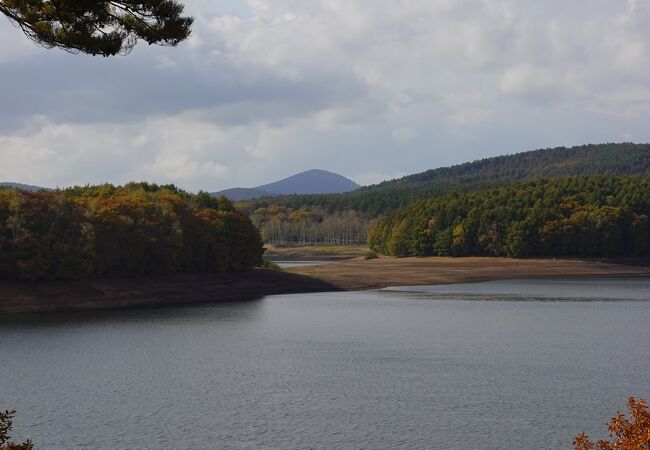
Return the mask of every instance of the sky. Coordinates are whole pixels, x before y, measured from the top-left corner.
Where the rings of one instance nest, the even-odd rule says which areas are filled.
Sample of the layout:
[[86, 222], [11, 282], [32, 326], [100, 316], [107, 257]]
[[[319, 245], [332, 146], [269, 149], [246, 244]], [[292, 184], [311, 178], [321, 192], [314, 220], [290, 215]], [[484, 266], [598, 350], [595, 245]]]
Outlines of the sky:
[[130, 55], [107, 58], [78, 55], [36, 47], [4, 17], [0, 15], [0, 179], [49, 187], [141, 180], [174, 184], [191, 191], [256, 186], [313, 168], [332, 170], [365, 185], [411, 173], [497, 155], [542, 148], [606, 142], [650, 142], [650, 2], [643, 0], [348, 0], [185, 0], [186, 12], [196, 18], [191, 37], [175, 49], [139, 44]]

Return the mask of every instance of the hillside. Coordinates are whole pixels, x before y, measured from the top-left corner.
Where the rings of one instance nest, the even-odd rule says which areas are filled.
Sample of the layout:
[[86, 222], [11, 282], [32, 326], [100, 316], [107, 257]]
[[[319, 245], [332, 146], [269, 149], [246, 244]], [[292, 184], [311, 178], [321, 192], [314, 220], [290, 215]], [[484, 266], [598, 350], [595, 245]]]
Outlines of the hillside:
[[516, 183], [495, 189], [450, 195], [418, 201], [389, 215], [369, 231], [369, 244], [375, 252], [398, 256], [503, 256], [518, 257], [541, 256], [603, 257], [626, 256], [648, 256], [650, 252], [650, 221], [650, 177], [630, 177], [589, 176], [560, 178]]
[[325, 194], [349, 192], [358, 189], [360, 186], [351, 180], [338, 174], [323, 170], [317, 169], [313, 169], [286, 178], [275, 182], [251, 188], [238, 188], [228, 189], [213, 193], [213, 195], [219, 196], [223, 195], [234, 201], [252, 199], [262, 197], [299, 194], [307, 195], [314, 194]]
[[485, 159], [444, 168], [435, 169], [359, 189], [353, 192], [333, 195], [297, 195], [262, 199], [240, 205], [249, 212], [275, 204], [291, 209], [297, 209], [305, 206], [331, 212], [353, 210], [375, 217], [405, 206], [416, 200], [439, 196], [454, 192], [464, 192], [493, 187], [515, 181], [521, 181], [569, 176], [602, 175], [618, 176], [633, 175], [650, 175], [650, 144], [639, 144], [624, 143], [616, 144], [585, 145], [571, 148], [560, 147], [551, 149], [544, 149]]
[[19, 183], [7, 182], [0, 182], [0, 189], [17, 189], [26, 191], [35, 192], [43, 190], [49, 190], [46, 188], [32, 185], [28, 185]]

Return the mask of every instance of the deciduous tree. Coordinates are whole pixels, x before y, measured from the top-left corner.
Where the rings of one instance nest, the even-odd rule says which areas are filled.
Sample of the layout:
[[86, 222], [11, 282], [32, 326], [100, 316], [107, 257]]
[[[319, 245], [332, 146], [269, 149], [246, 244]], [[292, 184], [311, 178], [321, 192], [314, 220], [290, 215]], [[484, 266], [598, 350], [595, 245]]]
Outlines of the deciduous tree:
[[643, 400], [636, 401], [634, 397], [629, 397], [627, 404], [630, 417], [628, 419], [623, 412], [618, 412], [616, 416], [612, 418], [608, 424], [608, 430], [612, 441], [601, 440], [593, 443], [588, 436], [583, 433], [579, 434], [575, 439], [573, 443], [576, 450], [646, 450], [650, 449], [650, 414], [647, 403]]

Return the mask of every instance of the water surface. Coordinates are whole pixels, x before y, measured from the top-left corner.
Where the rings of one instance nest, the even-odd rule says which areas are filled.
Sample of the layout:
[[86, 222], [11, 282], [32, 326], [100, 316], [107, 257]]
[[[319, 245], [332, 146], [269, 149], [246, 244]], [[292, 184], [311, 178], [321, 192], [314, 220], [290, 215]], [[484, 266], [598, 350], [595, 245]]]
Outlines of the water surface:
[[570, 448], [573, 436], [581, 431], [604, 438], [604, 421], [624, 406], [627, 395], [650, 398], [648, 343], [650, 339], [650, 280], [644, 279], [492, 282], [468, 285], [404, 288], [365, 292], [275, 296], [252, 302], [155, 310], [17, 316], [0, 318], [0, 409], [18, 408], [15, 437], [32, 437], [38, 449], [71, 449], [372, 448], [500, 448], [541, 449]]
[[272, 261], [276, 264], [281, 268], [301, 267], [323, 265], [330, 264], [337, 261], [333, 260], [298, 260], [296, 261]]

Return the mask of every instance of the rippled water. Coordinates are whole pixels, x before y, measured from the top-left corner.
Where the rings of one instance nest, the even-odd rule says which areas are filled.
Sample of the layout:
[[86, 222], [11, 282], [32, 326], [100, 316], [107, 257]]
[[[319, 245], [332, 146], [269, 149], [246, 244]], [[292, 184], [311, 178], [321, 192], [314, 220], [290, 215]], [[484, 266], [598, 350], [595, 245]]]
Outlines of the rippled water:
[[268, 297], [254, 302], [157, 310], [11, 317], [0, 318], [0, 408], [18, 408], [15, 437], [33, 437], [38, 449], [74, 449], [369, 448], [554, 449], [571, 447], [572, 437], [581, 430], [604, 438], [604, 422], [633, 395], [650, 399], [648, 344], [650, 340], [650, 280], [630, 279], [495, 282], [469, 285], [405, 288], [355, 293], [316, 294]]

